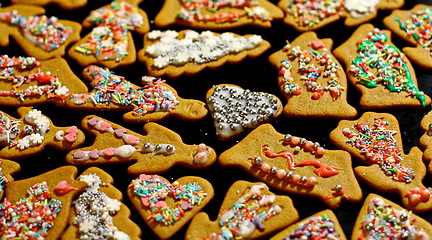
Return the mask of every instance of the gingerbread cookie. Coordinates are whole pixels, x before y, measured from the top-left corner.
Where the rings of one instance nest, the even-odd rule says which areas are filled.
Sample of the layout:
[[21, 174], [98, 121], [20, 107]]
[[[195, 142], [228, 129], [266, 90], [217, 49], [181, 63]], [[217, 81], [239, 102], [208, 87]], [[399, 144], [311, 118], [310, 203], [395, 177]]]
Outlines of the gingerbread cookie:
[[105, 67], [112, 68], [129, 65], [133, 64], [136, 60], [136, 51], [131, 31], [135, 31], [141, 35], [149, 31], [149, 25], [147, 15], [143, 10], [138, 7], [138, 2], [134, 4], [124, 0], [119, 2], [115, 0], [110, 4], [93, 11], [82, 23], [83, 27], [90, 27], [96, 25], [90, 33], [71, 47], [68, 52], [68, 56], [75, 60], [82, 66], [87, 66], [91, 64], [97, 64]]
[[299, 36], [291, 43], [287, 42], [287, 46], [269, 56], [269, 62], [279, 70], [278, 83], [281, 92], [288, 101], [284, 109], [284, 114], [289, 117], [312, 117], [344, 119], [354, 118], [357, 114], [356, 109], [347, 103], [347, 82], [345, 73], [336, 59], [332, 56], [331, 51], [333, 43], [332, 39], [319, 39], [314, 32], [307, 32]]
[[358, 217], [355, 223], [351, 239], [420, 239], [425, 240], [432, 236], [432, 226], [429, 222], [398, 205], [376, 194], [369, 194], [364, 203], [358, 215]]
[[69, 221], [69, 226], [62, 235], [62, 239], [68, 240], [73, 239], [125, 239], [136, 240], [140, 239], [141, 230], [135, 223], [130, 220], [130, 211], [125, 204], [121, 202], [123, 197], [121, 192], [112, 185], [114, 180], [109, 174], [98, 168], [92, 167], [83, 172], [78, 179], [87, 183], [87, 187], [72, 203], [73, 207]]
[[206, 94], [207, 104], [213, 118], [217, 137], [221, 140], [227, 140], [238, 136], [242, 134], [246, 131], [255, 128], [261, 124], [271, 121], [279, 116], [282, 112], [282, 103], [277, 97], [271, 94], [262, 92], [253, 92], [247, 89], [245, 90], [238, 86], [230, 84], [220, 84], [211, 88]]
[[42, 151], [47, 146], [53, 147], [62, 151], [69, 151], [83, 145], [85, 137], [82, 131], [75, 126], [65, 127], [58, 127], [53, 124], [49, 118], [42, 114], [42, 112], [36, 109], [32, 109], [31, 107], [22, 107], [18, 109], [19, 118], [16, 119], [1, 111], [0, 112], [0, 129], [2, 130], [0, 134], [0, 143], [2, 148], [0, 151], [0, 158], [17, 159], [34, 155]]
[[342, 200], [346, 200], [350, 202], [359, 202], [362, 198], [362, 191], [354, 175], [351, 165], [351, 158], [349, 154], [344, 151], [336, 150], [326, 150], [317, 143], [288, 134], [284, 135], [279, 133], [269, 124], [263, 124], [255, 129], [240, 142], [220, 155], [218, 160], [221, 165], [225, 167], [239, 167], [261, 181], [274, 188], [285, 192], [314, 197], [321, 199], [331, 208], [338, 208]]
[[284, 230], [280, 232], [269, 240], [278, 240], [301, 239], [320, 239], [345, 240], [347, 239], [337, 218], [335, 214], [331, 210], [327, 209], [317, 213], [302, 220], [297, 223], [290, 226]]
[[341, 19], [345, 18], [344, 25], [348, 27], [356, 26], [374, 19], [377, 15], [377, 10], [390, 10], [402, 7], [404, 4], [404, 0], [395, 0], [391, 1], [387, 0], [365, 0], [361, 1], [351, 0], [318, 0], [314, 1], [292, 0], [282, 0], [277, 4], [285, 13], [284, 23], [294, 28], [298, 31], [303, 32], [316, 30]]
[[225, 1], [219, 0], [214, 1], [200, 0], [195, 1], [181, 0], [165, 0], [164, 4], [162, 8], [155, 18], [154, 22], [157, 28], [164, 28], [171, 25], [178, 25], [190, 28], [210, 30], [235, 28], [245, 26], [255, 26], [263, 28], [271, 28], [271, 20], [277, 20], [282, 19], [284, 15], [282, 10], [268, 0]]
[[144, 48], [138, 52], [138, 60], [146, 65], [148, 73], [153, 76], [160, 77], [165, 75], [171, 78], [176, 78], [182, 75], [194, 75], [206, 69], [215, 69], [220, 67], [226, 63], [234, 64], [240, 62], [247, 57], [252, 58], [256, 58], [270, 48], [270, 43], [262, 39], [261, 35], [249, 35], [241, 36], [233, 33], [227, 32], [221, 34], [208, 31], [204, 31], [200, 33], [192, 30], [183, 30], [179, 32], [171, 30], [162, 31], [158, 30], [153, 30], [144, 37]]
[[432, 174], [432, 126], [432, 112], [429, 112], [428, 114], [423, 117], [420, 124], [420, 128], [424, 133], [421, 137], [419, 143], [419, 145], [423, 148], [425, 148], [423, 156], [423, 160], [429, 162], [428, 169], [428, 173]]
[[149, 175], [141, 174], [138, 178], [132, 181], [127, 190], [129, 198], [142, 218], [155, 234], [161, 239], [168, 239], [181, 229], [185, 225], [203, 208], [207, 205], [209, 201], [213, 198], [214, 192], [212, 185], [206, 180], [200, 177], [190, 176], [183, 177], [174, 181], [173, 183], [162, 177], [157, 175]]
[[385, 192], [394, 192], [400, 195], [404, 207], [416, 212], [423, 212], [432, 210], [432, 198], [430, 189], [424, 186], [422, 182], [426, 174], [426, 168], [422, 160], [423, 153], [416, 147], [412, 148], [409, 154], [405, 155], [403, 151], [402, 139], [397, 119], [393, 115], [386, 113], [365, 112], [358, 120], [351, 121], [345, 120], [340, 121], [337, 127], [330, 134], [330, 140], [338, 147], [349, 152], [354, 158], [369, 166], [359, 166], [354, 169], [356, 176], [375, 189]]
[[0, 8], [0, 29], [2, 29], [2, 33], [0, 36], [0, 46], [5, 47], [9, 45], [9, 35], [13, 38], [28, 56], [36, 57], [38, 59], [43, 60], [64, 55], [66, 47], [70, 44], [80, 39], [81, 25], [75, 22], [67, 20], [59, 20], [56, 16], [49, 17], [44, 15], [45, 9], [37, 6], [18, 4]]
[[3, 195], [5, 188], [13, 179], [11, 175], [19, 171], [20, 170], [20, 166], [18, 163], [4, 159], [0, 159], [0, 200], [4, 199], [3, 198]]
[[53, 4], [65, 10], [74, 10], [78, 8], [80, 8], [86, 5], [88, 1], [89, 0], [70, 0], [66, 1], [62, 0], [17, 0], [12, 0], [10, 1], [14, 4], [25, 4], [41, 6], [49, 6], [47, 5]]
[[177, 164], [199, 169], [205, 168], [213, 164], [216, 160], [216, 154], [212, 148], [208, 147], [204, 144], [194, 145], [188, 145], [183, 143], [181, 137], [176, 133], [162, 126], [155, 123], [147, 123], [144, 127], [144, 131], [148, 134], [145, 136], [128, 130], [121, 126], [96, 116], [92, 115], [85, 117], [82, 121], [82, 128], [96, 137], [93, 145], [72, 151], [67, 154], [66, 159], [68, 163], [79, 166], [84, 165], [97, 165], [123, 163], [135, 163], [128, 168], [128, 173], [132, 175], [138, 175], [142, 173], [161, 173], [166, 171]]
[[[81, 191], [85, 188], [85, 183], [74, 180], [77, 173], [77, 168], [73, 166], [64, 166], [31, 178], [11, 182], [6, 189], [5, 194], [5, 198], [0, 205], [0, 222], [5, 223], [0, 226], [0, 238], [5, 239], [40, 239], [51, 240], [58, 239], [62, 234], [68, 223], [68, 218], [70, 214], [72, 200]], [[63, 191], [66, 186], [72, 190], [69, 191]]]
[[253, 183], [245, 181], [236, 181], [229, 189], [220, 208], [216, 221], [211, 221], [206, 213], [202, 212], [197, 214], [193, 219], [185, 235], [185, 240], [202, 239], [207, 239], [211, 240], [222, 239], [260, 239], [284, 228], [298, 220], [298, 214], [293, 205], [292, 201], [288, 196], [276, 195], [270, 191], [266, 184], [262, 183]]
[[425, 107], [431, 103], [431, 99], [417, 88], [417, 81], [413, 67], [405, 56], [390, 40], [390, 32], [386, 30], [381, 30], [370, 24], [364, 24], [358, 28], [346, 42], [334, 50], [334, 55], [345, 65], [348, 78], [351, 83], [362, 95], [360, 102], [360, 107], [366, 110], [405, 107]]
[[70, 97], [70, 93], [85, 93], [89, 91], [86, 86], [73, 72], [64, 58], [56, 58], [38, 61], [33, 57], [10, 57], [7, 55], [0, 55], [0, 105], [17, 107], [22, 106], [33, 106], [39, 104], [47, 103], [51, 102], [59, 106], [64, 106], [65, 100]]
[[387, 16], [383, 21], [384, 25], [396, 35], [414, 47], [406, 47], [402, 49], [408, 58], [415, 64], [426, 69], [432, 69], [432, 57], [430, 35], [432, 31], [430, 22], [432, 21], [432, 7], [427, 5], [419, 4], [408, 10], [394, 10], [391, 15]]
[[158, 78], [149, 76], [145, 76], [141, 79], [143, 87], [139, 87], [126, 80], [124, 77], [116, 75], [107, 69], [92, 65], [84, 69], [83, 74], [93, 88], [90, 93], [73, 94], [65, 101], [65, 105], [71, 109], [86, 110], [133, 110], [123, 115], [124, 120], [130, 122], [139, 122], [160, 121], [168, 117], [177, 117], [183, 120], [190, 121], [195, 121], [200, 120], [207, 116], [208, 111], [204, 103], [198, 100], [180, 98], [174, 88], [165, 83], [165, 80]]

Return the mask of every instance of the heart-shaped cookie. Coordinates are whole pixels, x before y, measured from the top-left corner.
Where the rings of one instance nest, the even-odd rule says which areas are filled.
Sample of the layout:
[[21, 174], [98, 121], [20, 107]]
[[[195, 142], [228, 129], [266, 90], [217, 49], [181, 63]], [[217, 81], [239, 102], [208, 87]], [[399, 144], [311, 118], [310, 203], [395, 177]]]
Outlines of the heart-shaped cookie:
[[208, 91], [206, 97], [208, 106], [212, 116], [213, 117], [217, 135], [220, 140], [227, 140], [239, 136], [245, 131], [255, 128], [261, 124], [268, 122], [279, 116], [282, 112], [282, 105], [280, 100], [275, 96], [271, 94], [262, 92], [253, 92], [247, 89], [245, 90], [238, 86], [229, 84], [221, 84], [215, 86]]
[[147, 224], [155, 233], [161, 239], [165, 239], [169, 238], [182, 228], [186, 224], [190, 221], [192, 217], [202, 209], [213, 198], [214, 192], [212, 185], [206, 180], [202, 178], [193, 176], [183, 177], [171, 183], [163, 177], [156, 175], [148, 175], [142, 174], [130, 184], [127, 193], [132, 203], [138, 212]]

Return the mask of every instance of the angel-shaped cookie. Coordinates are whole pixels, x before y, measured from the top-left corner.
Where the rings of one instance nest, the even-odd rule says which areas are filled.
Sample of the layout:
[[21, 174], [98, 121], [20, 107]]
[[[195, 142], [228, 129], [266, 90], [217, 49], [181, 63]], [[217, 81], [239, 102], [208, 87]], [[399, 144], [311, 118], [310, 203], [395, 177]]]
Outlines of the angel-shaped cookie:
[[93, 11], [82, 23], [83, 27], [90, 27], [96, 25], [90, 33], [71, 47], [68, 52], [68, 56], [77, 61], [82, 66], [87, 66], [91, 64], [96, 64], [111, 68], [133, 64], [136, 60], [136, 51], [131, 31], [135, 31], [141, 35], [149, 31], [149, 25], [146, 13], [137, 6], [140, 1], [115, 0], [110, 4]]
[[28, 56], [35, 57], [42, 60], [64, 55], [66, 47], [80, 39], [81, 24], [67, 20], [60, 20], [56, 17], [43, 15], [46, 9], [36, 6], [20, 4], [15, 4], [0, 9], [0, 29], [2, 29], [2, 33], [0, 36], [0, 46], [4, 47], [9, 45], [9, 35], [13, 38]]
[[266, 0], [254, 0], [234, 1], [212, 0], [214, 1], [200, 0], [193, 1], [183, 0], [166, 0], [162, 8], [155, 18], [155, 25], [159, 28], [164, 28], [171, 25], [177, 25], [199, 29], [209, 29], [213, 30], [220, 29], [228, 29], [245, 26], [255, 26], [263, 28], [271, 28], [271, 20], [278, 20], [283, 18], [284, 12], [270, 1]]
[[377, 15], [377, 10], [390, 10], [402, 7], [404, 4], [404, 0], [395, 0], [391, 1], [387, 0], [366, 0], [362, 1], [350, 0], [317, 0], [313, 1], [293, 0], [282, 0], [277, 4], [285, 13], [284, 23], [294, 28], [298, 31], [303, 32], [316, 30], [341, 19], [345, 18], [344, 25], [348, 27], [356, 26], [374, 19]]
[[353, 229], [353, 233], [350, 239], [357, 239], [361, 240], [373, 238], [374, 239], [405, 239], [403, 238], [426, 240], [432, 236], [432, 225], [426, 220], [414, 214], [410, 211], [376, 194], [369, 194], [365, 200], [363, 205], [359, 213]]
[[354, 169], [356, 176], [372, 187], [380, 191], [397, 193], [401, 197], [403, 206], [416, 212], [423, 212], [432, 210], [432, 203], [431, 190], [424, 186], [422, 182], [426, 174], [426, 168], [422, 160], [423, 153], [416, 147], [412, 148], [409, 154], [405, 155], [403, 151], [402, 139], [397, 119], [392, 114], [384, 113], [366, 112], [357, 120], [350, 121], [346, 120], [340, 121], [337, 127], [330, 134], [330, 140], [338, 147], [349, 152], [355, 158], [369, 166], [359, 166]]
[[347, 152], [338, 150], [325, 150], [317, 143], [288, 134], [285, 135], [277, 132], [271, 124], [263, 124], [254, 130], [236, 145], [221, 154], [218, 160], [221, 165], [227, 167], [238, 167], [244, 170], [254, 177], [274, 188], [285, 192], [308, 196], [312, 196], [321, 199], [331, 208], [338, 208], [343, 199], [352, 202], [359, 202], [362, 198], [362, 192], [353, 172], [351, 165], [351, 157]]
[[142, 173], [161, 173], [166, 171], [177, 164], [199, 169], [205, 168], [213, 164], [216, 160], [216, 154], [212, 148], [208, 147], [204, 144], [194, 145], [188, 145], [183, 143], [181, 137], [176, 133], [162, 126], [155, 123], [147, 123], [144, 127], [144, 131], [148, 134], [145, 136], [128, 130], [121, 126], [96, 116], [92, 115], [85, 117], [82, 121], [82, 128], [89, 132], [95, 136], [95, 140], [94, 145], [72, 151], [67, 154], [66, 159], [68, 163], [76, 165], [97, 165], [121, 163], [135, 163], [128, 168], [128, 173], [132, 175], [138, 175]]
[[387, 16], [383, 21], [384, 25], [396, 35], [411, 45], [413, 47], [406, 47], [402, 49], [408, 58], [415, 64], [426, 69], [432, 69], [432, 52], [430, 36], [432, 33], [431, 29], [432, 13], [432, 7], [428, 5], [418, 4], [410, 10], [394, 10], [391, 15]]
[[200, 177], [190, 176], [183, 177], [172, 182], [158, 175], [149, 175], [141, 174], [138, 179], [133, 179], [127, 190], [127, 193], [136, 210], [151, 229], [160, 239], [167, 239], [171, 237], [190, 221], [197, 213], [207, 205], [214, 195], [214, 190], [210, 182], [205, 179]]
[[42, 114], [42, 112], [36, 109], [32, 109], [31, 107], [22, 107], [17, 110], [20, 118], [16, 119], [1, 111], [0, 112], [0, 144], [1, 148], [0, 153], [0, 158], [17, 159], [34, 155], [42, 151], [46, 146], [50, 146], [62, 151], [69, 151], [82, 145], [85, 138], [84, 133], [75, 126], [63, 127], [58, 127], [53, 124], [49, 118]]
[[64, 58], [55, 58], [47, 60], [37, 60], [33, 57], [14, 57], [6, 55], [0, 55], [0, 105], [17, 107], [22, 106], [32, 106], [45, 103], [53, 103], [60, 106], [64, 105], [64, 100], [68, 98], [71, 93], [85, 93], [89, 91], [86, 86], [73, 72]]
[[292, 201], [288, 196], [276, 195], [270, 191], [266, 184], [260, 182], [254, 183], [240, 180], [235, 182], [228, 190], [215, 221], [211, 221], [206, 213], [202, 212], [197, 214], [193, 219], [185, 235], [185, 239], [190, 240], [207, 239], [211, 240], [222, 239], [263, 239], [263, 237], [280, 230], [297, 221], [299, 217], [297, 212], [293, 205]]
[[360, 107], [366, 110], [405, 107], [425, 107], [431, 103], [431, 98], [417, 88], [417, 81], [413, 67], [405, 56], [390, 40], [390, 31], [379, 29], [370, 24], [364, 24], [359, 27], [345, 43], [335, 49], [333, 53], [345, 66], [349, 82], [362, 94], [360, 101]]
[[59, 7], [65, 10], [74, 10], [78, 8], [80, 8], [86, 5], [88, 1], [89, 0], [70, 0], [66, 1], [62, 0], [37, 0], [39, 1], [31, 0], [12, 0], [10, 1], [14, 4], [25, 4], [41, 6], [47, 6], [51, 4], [57, 5]]
[[153, 76], [159, 77], [165, 75], [171, 78], [176, 78], [182, 75], [194, 75], [206, 69], [215, 69], [220, 67], [226, 63], [238, 63], [247, 57], [252, 58], [256, 58], [270, 48], [270, 43], [262, 38], [260, 35], [253, 35], [251, 34], [242, 36], [229, 32], [225, 32], [221, 34], [209, 31], [204, 31], [200, 33], [192, 30], [183, 30], [179, 32], [172, 30], [161, 31], [159, 30], [153, 30], [144, 36], [144, 48], [138, 52], [138, 60], [146, 65], [148, 73]]
[[[0, 204], [0, 222], [5, 223], [0, 226], [0, 238], [5, 239], [15, 238], [18, 239], [24, 239], [37, 238], [49, 240], [58, 239], [66, 228], [70, 214], [72, 199], [85, 188], [85, 182], [75, 181], [75, 177], [78, 171], [76, 167], [72, 166], [64, 166], [31, 178], [11, 182], [6, 188], [4, 200]], [[65, 185], [70, 191], [64, 191]]]
[[19, 171], [20, 169], [20, 165], [16, 162], [4, 159], [0, 159], [0, 200], [4, 199], [3, 198], [4, 191], [6, 187], [13, 179], [11, 175]]
[[356, 109], [347, 103], [347, 89], [348, 85], [344, 71], [338, 62], [332, 55], [331, 50], [333, 43], [332, 39], [319, 39], [314, 32], [307, 32], [296, 38], [292, 43], [288, 43], [284, 48], [270, 55], [269, 62], [279, 70], [278, 83], [280, 90], [288, 102], [284, 109], [284, 114], [289, 117], [318, 117], [342, 119], [352, 118], [357, 115]]
[[91, 167], [84, 171], [77, 179], [83, 181], [87, 184], [86, 189], [72, 202], [73, 209], [69, 218], [69, 226], [62, 235], [62, 239], [66, 240], [73, 239], [125, 239], [136, 240], [140, 239], [141, 231], [139, 227], [130, 219], [130, 211], [126, 205], [122, 203], [123, 196], [121, 192], [113, 186], [114, 179], [107, 172], [95, 167]]
[[71, 94], [69, 98], [65, 101], [66, 106], [71, 109], [88, 110], [133, 110], [124, 115], [123, 120], [131, 122], [140, 122], [159, 121], [169, 117], [177, 117], [183, 120], [190, 121], [195, 121], [203, 119], [208, 113], [204, 103], [198, 100], [190, 99], [184, 99], [178, 96], [177, 92], [163, 80], [159, 78], [148, 76], [142, 77], [142, 87], [137, 86], [126, 80], [124, 77], [116, 75], [108, 69], [103, 68], [93, 65], [84, 69], [83, 74], [93, 88], [90, 93]]
[[425, 148], [423, 156], [423, 160], [429, 163], [428, 167], [428, 171], [431, 175], [432, 173], [432, 123], [432, 112], [427, 113], [422, 119], [420, 124], [420, 128], [424, 133], [421, 137], [419, 141], [419, 145], [423, 148]]

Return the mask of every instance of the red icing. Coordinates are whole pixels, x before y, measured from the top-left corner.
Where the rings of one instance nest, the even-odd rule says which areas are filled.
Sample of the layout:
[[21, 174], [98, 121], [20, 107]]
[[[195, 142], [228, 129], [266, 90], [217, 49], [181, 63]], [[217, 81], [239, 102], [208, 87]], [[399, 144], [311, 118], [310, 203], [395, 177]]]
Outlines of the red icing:
[[288, 167], [290, 170], [294, 170], [295, 168], [293, 160], [293, 155], [291, 152], [287, 151], [282, 151], [278, 153], [271, 152], [269, 147], [266, 145], [264, 146], [263, 147], [263, 151], [266, 156], [266, 157], [273, 158], [280, 157], [284, 157], [287, 161]]
[[317, 175], [321, 177], [326, 178], [334, 176], [338, 174], [339, 174], [338, 168], [333, 166], [322, 163], [318, 160], [312, 159], [308, 160], [304, 160], [301, 162], [295, 165], [297, 167], [307, 166], [311, 166], [315, 167], [314, 171], [313, 172]]
[[61, 196], [66, 194], [74, 190], [77, 190], [77, 188], [70, 186], [68, 182], [64, 180], [62, 181], [60, 181], [56, 186], [54, 190], [54, 193]]

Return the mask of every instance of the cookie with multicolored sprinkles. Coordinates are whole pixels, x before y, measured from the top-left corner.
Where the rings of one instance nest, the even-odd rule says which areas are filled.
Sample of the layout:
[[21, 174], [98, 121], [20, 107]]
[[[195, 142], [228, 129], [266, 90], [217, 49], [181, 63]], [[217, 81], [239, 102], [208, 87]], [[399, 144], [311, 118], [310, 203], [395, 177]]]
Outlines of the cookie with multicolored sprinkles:
[[343, 240], [347, 239], [339, 222], [336, 216], [332, 210], [327, 209], [319, 212], [308, 217], [292, 225], [275, 235], [269, 240], [278, 240], [301, 239], [322, 239]]
[[142, 173], [157, 174], [167, 171], [175, 165], [181, 165], [192, 168], [201, 169], [208, 167], [216, 161], [216, 154], [214, 150], [202, 143], [198, 145], [190, 145], [183, 143], [181, 137], [176, 133], [158, 124], [150, 122], [144, 125], [145, 136], [127, 129], [119, 125], [94, 115], [89, 115], [84, 118], [81, 123], [83, 129], [96, 137], [94, 143], [90, 146], [74, 150], [68, 153], [66, 157], [67, 162], [76, 166], [91, 165], [101, 165], [123, 163], [134, 163], [128, 169], [128, 173], [132, 175], [138, 175]]
[[431, 98], [418, 88], [415, 72], [410, 62], [402, 52], [391, 41], [391, 33], [387, 30], [383, 30], [376, 28], [370, 24], [364, 24], [357, 29], [347, 41], [333, 51], [334, 55], [344, 64], [349, 82], [361, 93], [360, 107], [366, 110], [396, 108], [409, 107], [415, 107], [419, 108], [428, 106], [431, 102]]
[[0, 238], [5, 239], [15, 238], [20, 239], [24, 239], [37, 238], [49, 240], [59, 239], [64, 230], [67, 226], [73, 200], [85, 187], [85, 183], [74, 179], [78, 171], [75, 166], [63, 166], [37, 176], [21, 180], [11, 182], [5, 190], [5, 198], [0, 204], [0, 222], [5, 223], [0, 226]]
[[173, 25], [177, 25], [189, 28], [209, 30], [223, 30], [247, 26], [256, 26], [262, 28], [271, 28], [273, 20], [278, 20], [282, 19], [284, 15], [281, 9], [280, 9], [270, 1], [266, 0], [253, 0], [237, 1], [215, 0], [211, 1], [205, 0], [190, 1], [186, 0], [165, 0], [161, 10], [156, 16], [154, 22], [157, 28], [164, 28]]
[[205, 179], [200, 177], [190, 176], [183, 177], [171, 182], [164, 178], [158, 175], [149, 175], [141, 174], [138, 178], [133, 180], [128, 187], [127, 192], [128, 196], [136, 210], [153, 232], [161, 239], [167, 239], [171, 237], [182, 228], [213, 199], [214, 194], [214, 190], [210, 182]]
[[427, 113], [422, 119], [420, 123], [420, 128], [423, 133], [424, 133], [421, 137], [419, 141], [419, 145], [423, 148], [424, 148], [423, 160], [429, 163], [428, 167], [428, 171], [431, 175], [432, 173], [432, 112]]
[[94, 27], [91, 32], [72, 46], [68, 51], [68, 56], [77, 61], [80, 65], [84, 67], [91, 64], [95, 64], [110, 68], [114, 68], [133, 64], [136, 60], [136, 51], [131, 31], [134, 31], [142, 35], [150, 30], [147, 14], [143, 10], [138, 7], [139, 1], [129, 1], [125, 0], [119, 1], [115, 0], [109, 4], [91, 12], [89, 16], [82, 22], [84, 28]]
[[355, 222], [351, 239], [356, 239], [363, 240], [372, 238], [375, 239], [418, 239], [425, 240], [432, 236], [432, 225], [426, 220], [414, 214], [410, 211], [376, 194], [369, 194], [366, 198]]
[[0, 29], [2, 29], [2, 33], [0, 36], [0, 46], [5, 47], [9, 45], [9, 37], [13, 38], [26, 54], [41, 60], [49, 59], [58, 56], [64, 56], [67, 47], [80, 39], [81, 24], [72, 21], [59, 19], [54, 16], [49, 17], [45, 15], [45, 10], [43, 7], [21, 4], [15, 4], [6, 7], [0, 8]]
[[242, 140], [237, 144], [219, 155], [218, 162], [225, 167], [238, 167], [245, 171], [252, 176], [262, 181], [272, 188], [289, 193], [318, 198], [325, 202], [331, 208], [338, 208], [342, 200], [353, 202], [359, 202], [362, 198], [362, 191], [355, 177], [352, 169], [351, 158], [347, 152], [339, 150], [328, 150], [321, 147], [319, 143], [303, 138], [277, 132], [271, 124], [263, 124], [252, 131]]
[[110, 175], [101, 169], [95, 167], [91, 167], [84, 171], [77, 179], [86, 183], [87, 185], [84, 191], [73, 201], [71, 215], [69, 219], [69, 226], [62, 235], [62, 239], [122, 239], [139, 240], [141, 233], [139, 226], [134, 223], [130, 218], [131, 213], [127, 206], [122, 202], [123, 196], [121, 192], [113, 186], [114, 180]]
[[206, 108], [205, 103], [194, 99], [184, 99], [179, 97], [175, 89], [169, 85], [162, 79], [150, 76], [143, 76], [141, 80], [143, 86], [139, 87], [127, 80], [122, 76], [116, 75], [108, 69], [93, 65], [86, 67], [83, 71], [84, 78], [88, 80], [93, 88], [92, 92], [75, 94], [73, 93], [64, 102], [69, 109], [90, 110], [131, 111], [123, 115], [124, 120], [130, 122], [139, 122], [160, 121], [169, 117], [175, 117], [187, 121], [197, 121], [202, 119], [207, 116], [208, 111]]
[[338, 147], [348, 152], [356, 159], [368, 166], [355, 167], [354, 172], [358, 178], [379, 191], [397, 193], [401, 199], [402, 205], [406, 208], [416, 212], [424, 212], [432, 210], [432, 202], [431, 191], [422, 183], [426, 173], [426, 168], [422, 159], [423, 153], [418, 147], [413, 147], [409, 154], [405, 154], [403, 150], [402, 138], [398, 121], [393, 115], [386, 113], [365, 112], [358, 120], [349, 121], [345, 120], [340, 121], [338, 125], [330, 134], [330, 140]]
[[207, 213], [201, 212], [195, 216], [189, 226], [185, 235], [185, 240], [191, 240], [206, 239], [210, 240], [223, 239], [262, 239], [267, 236], [284, 228], [298, 220], [299, 216], [296, 209], [294, 208], [292, 200], [287, 196], [281, 195], [277, 195], [271, 192], [266, 184], [259, 182], [254, 183], [240, 180], [233, 183], [227, 192], [221, 206], [216, 220], [211, 222]]
[[206, 69], [215, 69], [220, 67], [227, 63], [231, 64], [235, 64], [240, 62], [247, 57], [252, 58], [258, 57], [270, 48], [270, 43], [262, 38], [260, 35], [253, 35], [251, 34], [242, 36], [229, 32], [225, 32], [221, 34], [209, 31], [204, 31], [200, 33], [192, 30], [183, 30], [179, 32], [172, 30], [161, 31], [159, 30], [154, 30], [145, 35], [144, 40], [144, 48], [138, 52], [138, 60], [146, 65], [148, 73], [153, 76], [160, 77], [165, 75], [171, 78], [177, 78], [183, 75], [195, 75]]
[[62, 151], [69, 151], [83, 145], [85, 138], [84, 133], [75, 126], [61, 127], [55, 126], [47, 116], [43, 115], [41, 111], [28, 107], [19, 107], [17, 113], [18, 111], [19, 118], [15, 118], [0, 110], [0, 127], [1, 131], [0, 136], [0, 158], [17, 159], [35, 155], [44, 150], [47, 145]]
[[283, 113], [289, 117], [311, 117], [345, 119], [350, 119], [357, 116], [357, 110], [347, 103], [347, 90], [348, 84], [344, 70], [333, 56], [331, 52], [333, 42], [330, 38], [320, 40], [314, 32], [307, 32], [302, 34], [291, 43], [287, 42], [284, 48], [270, 55], [269, 60], [271, 64], [279, 70], [278, 83], [281, 92], [287, 100], [287, 104], [284, 108]]
[[20, 165], [16, 162], [4, 159], [0, 159], [0, 200], [2, 200], [5, 189], [10, 182], [14, 180], [13, 179], [11, 175], [19, 171], [20, 169]]
[[426, 69], [432, 69], [432, 48], [430, 38], [432, 31], [431, 23], [432, 19], [432, 7], [428, 5], [418, 4], [410, 10], [394, 10], [391, 15], [387, 16], [383, 21], [384, 25], [396, 35], [411, 45], [413, 47], [406, 47], [402, 49], [408, 58], [415, 64]]

